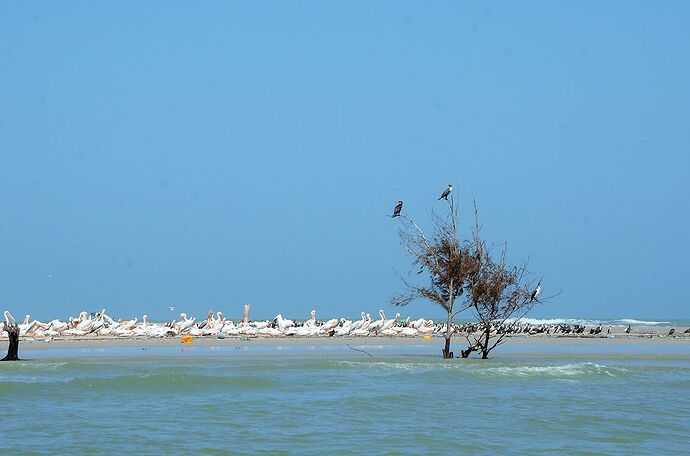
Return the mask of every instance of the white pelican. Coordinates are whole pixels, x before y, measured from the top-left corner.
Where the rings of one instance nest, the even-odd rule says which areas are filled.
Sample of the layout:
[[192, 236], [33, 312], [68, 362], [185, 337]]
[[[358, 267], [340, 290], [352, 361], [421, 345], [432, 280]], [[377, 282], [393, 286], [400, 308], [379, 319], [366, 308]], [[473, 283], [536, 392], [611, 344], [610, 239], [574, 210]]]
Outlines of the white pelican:
[[351, 331], [353, 331], [361, 328], [362, 324], [363, 325], [366, 320], [366, 316], [365, 312], [361, 312], [361, 318], [359, 321], [355, 322], [352, 324]]
[[250, 311], [250, 306], [249, 304], [245, 304], [244, 307], [243, 317], [241, 326], [245, 326], [245, 327], [249, 325], [248, 319], [249, 309]]
[[[6, 310], [7, 311], [4, 311], [5, 322], [6, 322], [8, 326], [12, 323], [16, 323], [16, 321], [15, 319], [10, 312]], [[10, 321], [11, 318], [11, 323]]]
[[255, 328], [258, 330], [263, 329], [269, 326], [270, 324], [270, 322], [266, 321], [254, 321], [250, 323], [250, 326]]
[[412, 327], [404, 327], [400, 330], [400, 334], [404, 336], [415, 336], [418, 334], [418, 330], [416, 328]]
[[335, 335], [342, 336], [349, 334], [353, 327], [353, 322], [349, 320], [345, 320], [344, 318], [339, 321], [341, 322], [340, 323], [338, 327], [337, 327], [335, 331]]
[[319, 328], [320, 332], [325, 334], [332, 330], [336, 328], [340, 322], [340, 320], [336, 319], [330, 319], [322, 324]]
[[23, 323], [22, 323], [18, 325], [20, 330], [20, 335], [26, 335], [30, 333], [33, 333], [36, 325], [36, 323], [29, 323], [30, 319], [30, 315], [26, 313]]
[[134, 331], [135, 335], [140, 336], [149, 336], [151, 328], [149, 327], [148, 316], [149, 315], [144, 314], [142, 319], [142, 323], [134, 329]]
[[270, 327], [266, 326], [266, 327], [258, 329], [257, 330], [257, 334], [258, 336], [269, 337], [281, 336], [283, 335], [282, 331], [277, 328]]
[[384, 310], [380, 308], [379, 315], [382, 318], [379, 320], [377, 320], [371, 323], [368, 328], [370, 332], [375, 332], [379, 331], [382, 327], [386, 320]]
[[206, 329], [212, 327], [215, 321], [214, 318], [214, 313], [211, 309], [211, 311], [209, 311], [207, 315], [207, 319], [201, 321], [196, 325], [201, 329]]
[[239, 329], [235, 325], [233, 321], [231, 320], [224, 320], [224, 325], [221, 331], [223, 333], [227, 335], [235, 335], [239, 334]]
[[313, 310], [311, 312], [311, 317], [309, 320], [305, 321], [303, 326], [315, 328], [317, 326], [316, 317], [316, 312], [317, 311]]
[[221, 331], [225, 325], [225, 319], [222, 312], [218, 311], [216, 314], [217, 317], [214, 323], [214, 326], [217, 331]]
[[281, 314], [279, 314], [275, 317], [274, 321], [277, 326], [279, 330], [285, 330], [290, 327], [294, 326], [294, 321], [292, 320], [284, 319]]
[[296, 329], [295, 335], [305, 337], [310, 337], [318, 335], [320, 328], [316, 326], [307, 326], [306, 324]]
[[365, 316], [366, 319], [365, 319], [360, 327], [351, 331], [350, 334], [357, 336], [367, 336], [369, 333], [369, 328], [372, 322], [371, 317], [371, 315], [367, 313]]
[[192, 319], [188, 319], [186, 313], [182, 312], [180, 316], [182, 320], [181, 321], [177, 323], [177, 331], [180, 333], [191, 330], [192, 327], [195, 327], [196, 319], [194, 316]]
[[79, 322], [76, 327], [77, 330], [83, 331], [88, 334], [88, 333], [92, 332], [94, 325], [94, 321], [90, 319], [90, 315], [84, 311], [80, 313], [80, 317]]
[[389, 320], [385, 320], [381, 328], [381, 332], [382, 331], [393, 328], [401, 314], [397, 313], [396, 314], [394, 318]]

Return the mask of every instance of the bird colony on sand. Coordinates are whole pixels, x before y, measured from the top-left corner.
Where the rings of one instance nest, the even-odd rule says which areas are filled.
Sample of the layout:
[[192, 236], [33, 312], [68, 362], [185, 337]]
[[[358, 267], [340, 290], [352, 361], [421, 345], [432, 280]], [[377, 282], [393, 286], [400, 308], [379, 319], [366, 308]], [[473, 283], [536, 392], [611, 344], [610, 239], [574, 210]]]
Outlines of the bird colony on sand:
[[[368, 337], [373, 336], [412, 337], [447, 333], [446, 325], [422, 318], [400, 320], [399, 312], [389, 319], [381, 309], [378, 319], [373, 319], [369, 313], [361, 312], [361, 319], [351, 320], [343, 318], [320, 321], [316, 319], [316, 311], [312, 311], [309, 319], [302, 321], [286, 319], [280, 313], [272, 320], [249, 321], [249, 307], [247, 303], [242, 320], [236, 322], [225, 318], [222, 312], [209, 312], [206, 319], [189, 318], [185, 312], [180, 314], [180, 319], [164, 323], [152, 323], [145, 314], [140, 322], [137, 317], [131, 320], [114, 320], [103, 310], [94, 314], [82, 311], [78, 317], [69, 317], [68, 321], [53, 320], [46, 323], [31, 319], [29, 314], [19, 326], [21, 337], [48, 338], [84, 338], [107, 337], [136, 338], [162, 338], [188, 335], [198, 337], [334, 337], [341, 336]], [[559, 324], [553, 325], [512, 322], [508, 324], [496, 326], [493, 331], [498, 334], [502, 333], [520, 335], [603, 335], [603, 329], [601, 325], [587, 329], [584, 325]], [[480, 325], [476, 323], [452, 324], [452, 333], [465, 334], [481, 331]], [[8, 325], [16, 321], [8, 310], [3, 314]], [[7, 333], [3, 331], [1, 337], [7, 337]], [[684, 334], [690, 334], [689, 328]]]
[[[348, 320], [344, 318], [322, 321], [316, 320], [316, 311], [312, 311], [309, 319], [302, 321], [286, 319], [280, 313], [272, 320], [249, 321], [249, 304], [244, 307], [244, 314], [242, 320], [236, 322], [225, 318], [222, 312], [209, 312], [206, 319], [189, 318], [186, 313], [182, 312], [179, 319], [164, 323], [152, 323], [145, 314], [140, 322], [137, 317], [131, 320], [115, 320], [106, 313], [105, 309], [94, 314], [82, 311], [78, 317], [69, 317], [68, 321], [54, 320], [47, 323], [30, 319], [30, 315], [26, 315], [23, 323], [19, 324], [20, 336], [32, 336], [37, 338], [66, 337], [90, 337], [109, 336], [129, 338], [172, 337], [181, 335], [230, 337], [235, 336], [275, 337], [368, 336], [376, 335], [387, 336], [412, 336], [432, 334], [443, 329], [431, 320], [422, 319], [401, 321], [399, 312], [392, 318], [387, 318], [383, 310], [379, 310], [379, 319], [372, 319], [370, 314], [362, 312], [359, 320]], [[5, 311], [4, 316], [8, 324], [16, 321], [9, 311]]]

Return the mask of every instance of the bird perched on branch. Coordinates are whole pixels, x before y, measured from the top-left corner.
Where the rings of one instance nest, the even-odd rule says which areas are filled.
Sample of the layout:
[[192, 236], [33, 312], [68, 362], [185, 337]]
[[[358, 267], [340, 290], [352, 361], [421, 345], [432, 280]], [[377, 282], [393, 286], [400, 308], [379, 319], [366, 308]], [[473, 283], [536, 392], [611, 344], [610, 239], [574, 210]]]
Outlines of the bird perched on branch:
[[438, 200], [445, 199], [447, 202], [449, 196], [453, 189], [451, 184], [448, 184], [447, 190], [446, 188], [438, 199]]
[[400, 216], [401, 211], [403, 206], [403, 201], [399, 200], [397, 204], [394, 209], [393, 215], [390, 217], [394, 218]]
[[530, 298], [530, 303], [536, 300], [538, 301], [538, 299], [537, 299], [541, 292], [541, 281], [539, 281], [537, 285]]

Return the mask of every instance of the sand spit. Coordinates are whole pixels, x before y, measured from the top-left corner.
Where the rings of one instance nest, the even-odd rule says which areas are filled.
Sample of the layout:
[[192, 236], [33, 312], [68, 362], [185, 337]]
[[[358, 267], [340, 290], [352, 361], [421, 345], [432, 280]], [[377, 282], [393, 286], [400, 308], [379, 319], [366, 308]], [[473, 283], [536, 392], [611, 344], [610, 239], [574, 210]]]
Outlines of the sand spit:
[[[138, 337], [126, 338], [103, 336], [77, 336], [40, 339], [29, 337], [21, 339], [21, 350], [56, 348], [122, 348], [188, 346], [306, 346], [344, 346], [349, 344], [356, 346], [422, 345], [437, 345], [441, 343], [443, 335], [437, 334], [430, 338], [390, 336], [376, 336], [354, 337], [349, 336], [290, 337], [229, 337], [205, 336], [193, 337], [191, 343], [181, 344], [181, 337], [156, 338]], [[561, 345], [592, 344], [690, 344], [690, 336], [681, 334], [672, 336], [667, 335], [671, 327], [638, 327], [630, 334], [618, 331], [609, 335], [529, 335], [510, 335], [506, 340], [507, 344], [532, 345], [556, 344]], [[453, 343], [459, 346], [464, 343], [464, 336], [455, 334]], [[0, 351], [6, 350], [7, 338], [0, 340]]]

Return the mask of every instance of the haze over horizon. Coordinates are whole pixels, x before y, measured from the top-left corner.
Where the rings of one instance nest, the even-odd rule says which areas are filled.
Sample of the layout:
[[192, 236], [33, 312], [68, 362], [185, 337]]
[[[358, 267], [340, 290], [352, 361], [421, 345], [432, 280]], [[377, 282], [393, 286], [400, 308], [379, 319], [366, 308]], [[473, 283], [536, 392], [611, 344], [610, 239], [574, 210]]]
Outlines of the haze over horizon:
[[[688, 229], [690, 119], [690, 4], [675, 2], [541, 2], [515, 3], [398, 2], [325, 4], [316, 2], [137, 2], [99, 3], [76, 1], [68, 4], [0, 2], [0, 308], [46, 320], [104, 308], [115, 317], [171, 318], [182, 311], [202, 316], [211, 308], [238, 320], [244, 303], [252, 303], [252, 318], [307, 318], [312, 308], [322, 317], [357, 317], [360, 311], [396, 313], [388, 300], [403, 289], [395, 271], [405, 274], [412, 268], [397, 238], [398, 223], [389, 217], [398, 199], [404, 201], [403, 211], [428, 227], [430, 210], [443, 211], [439, 195], [449, 182], [460, 201], [464, 233], [470, 235], [473, 198], [478, 202], [484, 237], [496, 246], [507, 243], [512, 263], [527, 261], [535, 281], [542, 277], [545, 296], [564, 290], [560, 296], [530, 313], [529, 317], [687, 319], [689, 294], [684, 282], [690, 248]], [[443, 313], [431, 302], [415, 302], [400, 313], [437, 318]]]

